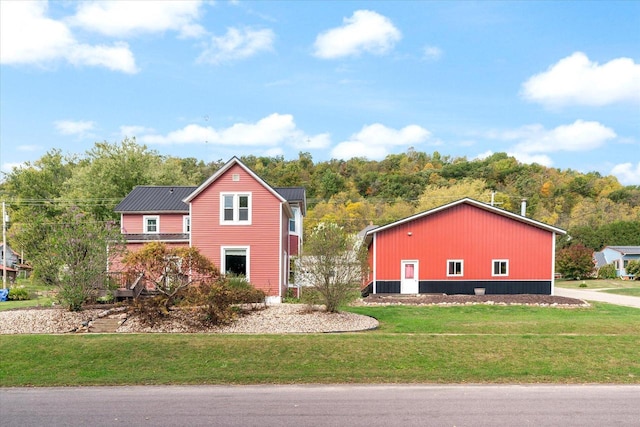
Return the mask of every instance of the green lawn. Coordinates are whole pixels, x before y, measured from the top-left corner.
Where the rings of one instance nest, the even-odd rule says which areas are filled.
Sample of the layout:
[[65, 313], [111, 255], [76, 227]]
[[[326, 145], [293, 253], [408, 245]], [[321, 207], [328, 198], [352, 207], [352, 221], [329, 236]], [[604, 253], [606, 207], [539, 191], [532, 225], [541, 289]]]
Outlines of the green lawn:
[[17, 284], [8, 287], [11, 288], [14, 286], [23, 287], [30, 293], [32, 299], [20, 301], [6, 301], [0, 302], [0, 311], [8, 310], [16, 308], [32, 307], [51, 306], [55, 299], [51, 287], [38, 284], [27, 279], [18, 279]]
[[556, 286], [564, 288], [577, 288], [575, 289], [585, 288], [582, 284], [586, 285], [586, 290], [587, 289], [599, 289], [610, 288], [619, 289], [637, 287], [639, 286], [637, 281], [624, 280], [618, 279], [594, 279], [576, 280], [558, 279], [554, 282]]
[[453, 307], [353, 307], [350, 311], [372, 315], [380, 320], [380, 330], [358, 333], [273, 335], [138, 334], [126, 335], [0, 335], [3, 361], [0, 365], [0, 386], [109, 385], [138, 384], [278, 384], [335, 383], [640, 383], [640, 310], [603, 304], [594, 304], [592, 308], [568, 309], [528, 307], [467, 306]]
[[640, 297], [640, 287], [637, 287], [633, 288], [629, 288], [613, 289], [601, 291], [604, 292], [616, 294], [632, 296]]
[[[600, 292], [632, 296], [640, 296], [640, 281], [615, 279], [599, 279], [577, 280], [572, 280], [560, 279], [555, 281], [556, 286], [564, 288], [583, 289], [589, 290], [602, 289]], [[586, 286], [580, 286], [584, 283]]]

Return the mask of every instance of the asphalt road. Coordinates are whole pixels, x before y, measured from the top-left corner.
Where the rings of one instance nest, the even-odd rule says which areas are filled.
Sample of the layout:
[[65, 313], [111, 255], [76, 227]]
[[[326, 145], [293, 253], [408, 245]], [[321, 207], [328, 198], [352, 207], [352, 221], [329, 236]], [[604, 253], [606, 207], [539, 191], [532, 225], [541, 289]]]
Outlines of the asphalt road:
[[303, 426], [545, 426], [640, 426], [640, 386], [594, 385], [320, 385], [316, 386], [159, 386], [52, 388], [0, 388], [0, 423], [3, 427], [18, 426]]

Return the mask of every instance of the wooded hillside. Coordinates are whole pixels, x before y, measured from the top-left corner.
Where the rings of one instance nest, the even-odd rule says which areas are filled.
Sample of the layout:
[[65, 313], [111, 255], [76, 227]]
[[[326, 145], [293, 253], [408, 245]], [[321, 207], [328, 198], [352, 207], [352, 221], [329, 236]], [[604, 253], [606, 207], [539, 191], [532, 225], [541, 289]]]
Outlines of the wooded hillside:
[[[527, 216], [569, 231], [570, 239], [560, 242], [560, 246], [580, 242], [596, 250], [605, 245], [640, 245], [640, 186], [622, 186], [615, 177], [546, 167], [536, 164], [523, 164], [504, 153], [497, 153], [487, 158], [470, 160], [463, 157], [452, 157], [436, 152], [430, 154], [409, 149], [406, 153], [389, 155], [382, 161], [373, 161], [362, 158], [314, 162], [310, 153], [299, 153], [297, 159], [287, 160], [282, 157], [241, 157], [242, 161], [272, 186], [302, 186], [306, 188], [309, 208], [305, 226], [307, 231], [320, 221], [335, 221], [354, 233], [370, 223], [381, 225], [465, 197], [487, 202], [493, 197], [495, 205], [519, 214], [522, 198], [527, 200]], [[17, 241], [23, 227], [35, 218], [53, 223], [70, 206], [76, 205], [99, 221], [118, 220], [112, 209], [135, 185], [199, 185], [229, 159], [222, 159], [208, 163], [194, 158], [168, 157], [126, 138], [120, 143], [96, 143], [93, 148], [82, 154], [67, 155], [55, 150], [48, 152], [39, 159], [5, 175], [0, 187], [11, 216], [10, 236]]]

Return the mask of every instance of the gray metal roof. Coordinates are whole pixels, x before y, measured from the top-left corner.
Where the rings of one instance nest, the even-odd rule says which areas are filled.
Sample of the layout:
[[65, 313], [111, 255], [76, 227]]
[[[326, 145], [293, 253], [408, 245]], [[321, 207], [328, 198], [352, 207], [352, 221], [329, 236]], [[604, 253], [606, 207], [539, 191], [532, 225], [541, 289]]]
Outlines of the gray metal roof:
[[302, 213], [305, 214], [306, 208], [306, 191], [304, 187], [274, 187], [274, 190], [279, 194], [286, 200], [291, 203], [292, 202], [299, 202], [302, 210]]
[[640, 255], [640, 246], [607, 246], [607, 248], [615, 250], [625, 255]]
[[182, 201], [191, 194], [197, 187], [193, 186], [137, 186], [114, 208], [115, 212], [124, 213], [133, 213], [178, 212], [189, 213], [189, 205]]

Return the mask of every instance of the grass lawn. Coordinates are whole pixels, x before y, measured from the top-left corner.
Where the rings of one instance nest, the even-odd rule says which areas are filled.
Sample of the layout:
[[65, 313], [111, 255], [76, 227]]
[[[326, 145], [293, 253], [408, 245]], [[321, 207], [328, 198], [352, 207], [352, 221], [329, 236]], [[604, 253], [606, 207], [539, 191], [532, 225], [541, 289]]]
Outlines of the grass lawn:
[[377, 317], [381, 325], [379, 330], [359, 333], [270, 335], [142, 334], [120, 335], [0, 335], [3, 362], [0, 366], [0, 386], [109, 385], [138, 384], [294, 384], [317, 383], [640, 383], [640, 310], [604, 304], [594, 304], [593, 308], [563, 309], [513, 306], [405, 307], [401, 306], [353, 307], [348, 310]]
[[51, 306], [55, 299], [52, 295], [53, 293], [50, 287], [37, 284], [27, 279], [19, 279], [15, 285], [9, 286], [10, 290], [13, 287], [22, 287], [26, 289], [31, 296], [32, 299], [20, 301], [6, 301], [0, 302], [0, 311], [8, 310], [16, 308], [47, 306]]
[[[633, 288], [627, 288], [613, 289], [601, 291], [603, 292], [616, 294], [632, 296], [640, 297], [640, 287], [637, 287]], [[637, 285], [640, 286], [640, 283]]]
[[[576, 280], [559, 279], [555, 281], [556, 286], [564, 288], [581, 289], [591, 290], [600, 289], [607, 289], [600, 292], [632, 296], [640, 296], [640, 281], [615, 279], [598, 279]], [[586, 287], [580, 285], [584, 283]]]
[[609, 288], [618, 289], [631, 288], [640, 286], [637, 281], [624, 280], [618, 279], [592, 279], [576, 280], [558, 279], [554, 282], [557, 287], [568, 288], [581, 289], [585, 287], [580, 285], [584, 283], [587, 289], [600, 289]]

